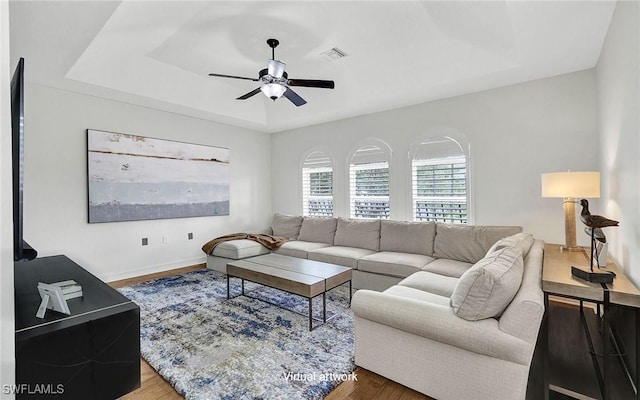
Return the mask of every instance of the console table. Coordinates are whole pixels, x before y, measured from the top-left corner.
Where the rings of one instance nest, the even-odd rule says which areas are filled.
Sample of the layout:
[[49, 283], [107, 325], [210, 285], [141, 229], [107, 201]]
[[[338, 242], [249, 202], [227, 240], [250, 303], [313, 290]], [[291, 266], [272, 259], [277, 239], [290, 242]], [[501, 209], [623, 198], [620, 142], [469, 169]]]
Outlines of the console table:
[[[635, 311], [635, 319], [636, 341], [635, 345], [636, 357], [636, 365], [640, 360], [640, 339], [638, 335], [640, 331], [640, 292], [626, 276], [623, 271], [612, 262], [608, 261], [607, 266], [601, 269], [616, 272], [616, 279], [610, 284], [593, 283], [576, 278], [571, 275], [571, 265], [588, 267], [590, 260], [588, 256], [589, 250], [574, 252], [561, 251], [560, 245], [546, 244], [544, 251], [542, 286], [545, 298], [545, 308], [549, 310], [549, 295], [579, 300], [582, 326], [586, 336], [602, 399], [612, 399], [607, 379], [612, 367], [611, 360], [618, 351], [618, 347], [611, 330], [609, 314], [611, 306], [632, 307]], [[589, 302], [597, 305], [597, 313], [602, 334], [602, 351], [604, 355], [600, 361], [594, 349], [594, 344], [583, 309], [583, 302]], [[549, 321], [546, 313], [543, 328], [545, 332], [544, 339], [545, 357], [548, 361], [548, 352], [549, 346], [548, 339]], [[548, 365], [545, 365], [545, 399], [549, 398], [549, 388]], [[640, 369], [636, 367], [635, 378], [627, 371], [627, 376], [637, 386], [640, 381]], [[634, 399], [639, 399], [637, 391]]]
[[[14, 266], [15, 274], [16, 384], [23, 387], [16, 395], [17, 399], [37, 398], [94, 399], [114, 399], [140, 387], [140, 310], [137, 305], [66, 257], [61, 255], [41, 258], [26, 262], [16, 262]], [[50, 283], [72, 279], [82, 286], [83, 297], [68, 300], [71, 316], [48, 309], [44, 319], [35, 316], [41, 301], [37, 288], [38, 282]], [[48, 393], [52, 396], [43, 395], [38, 393]]]

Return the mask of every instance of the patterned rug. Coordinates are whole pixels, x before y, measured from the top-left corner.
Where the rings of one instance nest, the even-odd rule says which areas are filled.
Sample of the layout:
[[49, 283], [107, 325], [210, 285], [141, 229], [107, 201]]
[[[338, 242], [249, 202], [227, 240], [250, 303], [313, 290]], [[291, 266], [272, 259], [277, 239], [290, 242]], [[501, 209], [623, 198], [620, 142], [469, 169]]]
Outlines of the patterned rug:
[[[353, 379], [353, 316], [348, 304], [348, 286], [344, 285], [327, 293], [327, 316], [337, 316], [309, 333], [307, 317], [243, 295], [226, 301], [226, 276], [210, 270], [200, 270], [186, 274], [159, 279], [119, 289], [121, 293], [137, 303], [141, 310], [141, 356], [187, 399], [322, 399], [343, 380]], [[247, 282], [244, 290], [252, 296], [264, 299], [304, 314], [308, 313], [308, 300], [299, 296]], [[321, 319], [322, 299], [320, 295], [313, 302], [314, 316]], [[232, 295], [240, 294], [240, 279], [231, 279]]]

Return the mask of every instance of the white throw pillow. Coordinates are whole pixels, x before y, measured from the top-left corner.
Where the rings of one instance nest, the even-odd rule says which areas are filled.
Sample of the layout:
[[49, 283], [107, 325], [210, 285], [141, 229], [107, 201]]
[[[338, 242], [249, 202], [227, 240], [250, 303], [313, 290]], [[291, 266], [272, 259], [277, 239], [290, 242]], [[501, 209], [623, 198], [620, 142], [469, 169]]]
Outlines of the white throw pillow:
[[519, 289], [522, 280], [523, 270], [523, 261], [521, 251], [512, 247], [508, 247], [496, 251], [479, 261], [461, 276], [450, 298], [450, 302], [455, 314], [464, 319], [473, 321], [500, 316], [513, 299]]
[[495, 251], [507, 247], [514, 247], [518, 249], [522, 252], [523, 259], [526, 257], [530, 249], [534, 242], [533, 236], [531, 234], [523, 233], [519, 233], [504, 238], [499, 240], [491, 246], [486, 255], [488, 256]]

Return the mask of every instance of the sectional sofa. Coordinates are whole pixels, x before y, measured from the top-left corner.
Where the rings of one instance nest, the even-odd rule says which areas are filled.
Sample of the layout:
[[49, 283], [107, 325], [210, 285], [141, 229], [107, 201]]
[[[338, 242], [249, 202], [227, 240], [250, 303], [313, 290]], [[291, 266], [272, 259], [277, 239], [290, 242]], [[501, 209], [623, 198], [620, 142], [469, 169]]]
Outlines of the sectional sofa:
[[[270, 228], [263, 232], [292, 239], [280, 247], [275, 253], [341, 265], [353, 268], [353, 288], [382, 291], [398, 283], [403, 279], [419, 271], [431, 272], [453, 284], [451, 278], [457, 278], [484, 256], [488, 249], [501, 238], [521, 232], [521, 227], [473, 226], [427, 222], [404, 222], [388, 220], [365, 220], [338, 218], [303, 217], [275, 214]], [[218, 244], [207, 259], [207, 267], [226, 274], [226, 264], [232, 260], [266, 254], [271, 251], [252, 240], [235, 240]]]
[[[353, 288], [357, 289], [351, 304], [354, 314], [355, 346], [355, 364], [440, 400], [472, 399], [513, 400], [525, 398], [530, 366], [544, 312], [541, 278], [544, 243], [514, 226], [476, 226], [427, 222], [301, 217], [276, 214], [268, 233], [289, 238], [275, 253], [353, 267]], [[248, 239], [220, 243], [208, 258], [207, 267], [226, 273], [226, 262], [267, 253], [267, 249]]]
[[523, 400], [526, 396], [529, 371], [544, 312], [544, 304], [541, 282], [543, 243], [521, 234], [501, 240], [480, 260], [458, 278], [447, 277], [425, 271], [418, 272], [383, 292], [360, 290], [355, 293], [352, 301], [355, 335], [355, 364], [440, 400], [470, 399], [479, 400]]

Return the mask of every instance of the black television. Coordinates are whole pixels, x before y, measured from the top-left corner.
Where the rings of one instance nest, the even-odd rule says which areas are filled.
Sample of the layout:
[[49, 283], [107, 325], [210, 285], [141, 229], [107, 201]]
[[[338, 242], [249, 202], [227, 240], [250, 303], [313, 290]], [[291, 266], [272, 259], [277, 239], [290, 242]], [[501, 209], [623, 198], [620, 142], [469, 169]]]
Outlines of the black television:
[[27, 261], [37, 258], [37, 251], [24, 241], [23, 236], [23, 194], [24, 172], [24, 58], [20, 58], [11, 82], [11, 96], [12, 168], [13, 196], [13, 217], [14, 261]]

